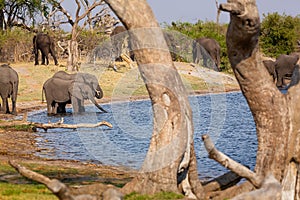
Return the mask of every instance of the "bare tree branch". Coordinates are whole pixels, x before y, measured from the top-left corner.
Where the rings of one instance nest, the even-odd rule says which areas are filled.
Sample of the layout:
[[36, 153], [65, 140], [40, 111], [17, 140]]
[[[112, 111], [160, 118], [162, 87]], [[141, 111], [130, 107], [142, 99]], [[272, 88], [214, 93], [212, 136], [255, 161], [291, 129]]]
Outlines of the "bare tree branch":
[[216, 149], [214, 145], [209, 136], [210, 135], [204, 135], [203, 134], [202, 139], [204, 142], [205, 147], [208, 153], [210, 158], [215, 160], [225, 167], [229, 169], [238, 175], [245, 178], [251, 182], [255, 187], [260, 187], [261, 183], [262, 183], [262, 179], [259, 177], [253, 172], [246, 167], [238, 163], [227, 156], [221, 152]]
[[94, 196], [87, 194], [75, 196], [73, 195], [68, 186], [56, 179], [50, 179], [47, 177], [41, 174], [32, 171], [22, 166], [11, 160], [10, 159], [9, 164], [13, 167], [23, 176], [43, 184], [54, 194], [60, 199], [67, 200], [77, 200], [82, 199], [91, 200], [95, 200], [98, 199]]

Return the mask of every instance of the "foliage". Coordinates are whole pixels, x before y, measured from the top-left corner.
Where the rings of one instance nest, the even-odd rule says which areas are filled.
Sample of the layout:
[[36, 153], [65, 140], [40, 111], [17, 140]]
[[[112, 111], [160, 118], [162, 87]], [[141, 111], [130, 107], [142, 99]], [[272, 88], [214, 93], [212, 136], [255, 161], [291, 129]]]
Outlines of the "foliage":
[[[0, 18], [0, 22], [4, 24], [4, 29], [10, 29], [15, 26], [19, 26], [21, 25], [24, 27], [34, 26], [35, 23], [37, 18], [37, 15], [42, 14], [42, 13], [44, 9], [44, 1], [38, 0], [2, 0], [0, 3], [0, 7], [2, 8]], [[2, 27], [3, 24], [1, 24], [1, 29]]]
[[32, 40], [33, 34], [20, 28], [13, 28], [15, 29], [4, 31], [6, 32], [0, 32], [0, 62], [9, 62], [28, 61], [26, 62], [33, 60], [32, 53]]
[[260, 45], [263, 52], [266, 56], [275, 57], [281, 54], [287, 54], [291, 53], [295, 51], [296, 42], [300, 37], [300, 16], [295, 17], [289, 16], [284, 14], [280, 16], [277, 12], [266, 15], [264, 15], [264, 19], [262, 20], [261, 27]]
[[221, 70], [224, 71], [230, 71], [231, 69], [229, 63], [228, 57], [227, 57], [226, 36], [227, 24], [216, 24], [215, 22], [209, 21], [204, 22], [200, 20], [198, 20], [195, 24], [187, 22], [172, 22], [171, 25], [164, 24], [163, 27], [164, 27], [168, 30], [178, 31], [179, 32], [191, 38], [192, 39], [196, 39], [202, 37], [206, 37], [213, 38], [219, 42], [221, 49]]
[[106, 37], [103, 33], [99, 33], [95, 31], [85, 29], [81, 31], [78, 37], [79, 49], [82, 51], [88, 52], [92, 52], [92, 51], [96, 46], [101, 44], [106, 38], [107, 40], [107, 35]]

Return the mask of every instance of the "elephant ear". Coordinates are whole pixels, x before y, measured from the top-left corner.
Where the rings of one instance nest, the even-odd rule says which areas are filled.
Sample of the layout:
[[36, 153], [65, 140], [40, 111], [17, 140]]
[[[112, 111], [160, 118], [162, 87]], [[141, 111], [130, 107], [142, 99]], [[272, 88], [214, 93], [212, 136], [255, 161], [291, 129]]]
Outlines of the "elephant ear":
[[83, 96], [81, 88], [82, 88], [81, 85], [83, 83], [79, 83], [74, 81], [70, 87], [69, 88], [69, 94], [74, 97], [78, 99], [83, 99]]

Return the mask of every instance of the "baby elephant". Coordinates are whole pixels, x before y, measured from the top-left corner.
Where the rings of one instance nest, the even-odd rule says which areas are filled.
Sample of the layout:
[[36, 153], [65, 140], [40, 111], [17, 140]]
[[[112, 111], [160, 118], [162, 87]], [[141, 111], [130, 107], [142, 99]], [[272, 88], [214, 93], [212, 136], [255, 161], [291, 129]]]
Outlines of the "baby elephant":
[[[17, 114], [16, 109], [16, 105], [18, 89], [19, 80], [18, 73], [12, 68], [8, 65], [4, 64], [0, 66], [0, 86], [1, 84], [0, 91], [0, 95], [2, 99], [2, 108], [0, 105], [0, 111], [6, 113], [10, 113], [15, 115]], [[12, 111], [11, 113], [9, 109], [8, 98], [11, 98], [12, 104]]]

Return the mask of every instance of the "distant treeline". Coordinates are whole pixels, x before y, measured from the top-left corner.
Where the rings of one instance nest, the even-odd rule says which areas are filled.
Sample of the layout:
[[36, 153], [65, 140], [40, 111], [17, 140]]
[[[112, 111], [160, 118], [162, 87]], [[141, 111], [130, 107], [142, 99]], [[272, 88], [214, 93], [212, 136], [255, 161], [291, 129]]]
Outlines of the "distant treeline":
[[[286, 15], [281, 15], [277, 13], [272, 13], [263, 16], [261, 20], [260, 47], [262, 53], [266, 56], [275, 58], [280, 54], [288, 54], [299, 50], [300, 36], [300, 15], [294, 17]], [[229, 71], [230, 69], [226, 48], [226, 33], [228, 24], [217, 24], [211, 21], [202, 21], [200, 20], [195, 23], [183, 22], [177, 21], [170, 24], [162, 24], [161, 26], [166, 30], [173, 31], [177, 31], [192, 39], [195, 39], [201, 37], [210, 37], [216, 39], [220, 44], [222, 50], [221, 59], [221, 71]], [[30, 32], [19, 27], [16, 27], [10, 30], [0, 32], [0, 62], [28, 62], [33, 61], [34, 57], [32, 51], [33, 47], [32, 40], [34, 33]], [[79, 41], [79, 45], [80, 51], [85, 52], [90, 51], [97, 45], [107, 39], [107, 35], [105, 35], [87, 30], [80, 32]], [[55, 31], [47, 30], [47, 32], [53, 36], [56, 41], [67, 40], [69, 33], [64, 32], [63, 30]], [[58, 56], [60, 55], [60, 50], [57, 46]], [[182, 56], [177, 57], [182, 61]]]

